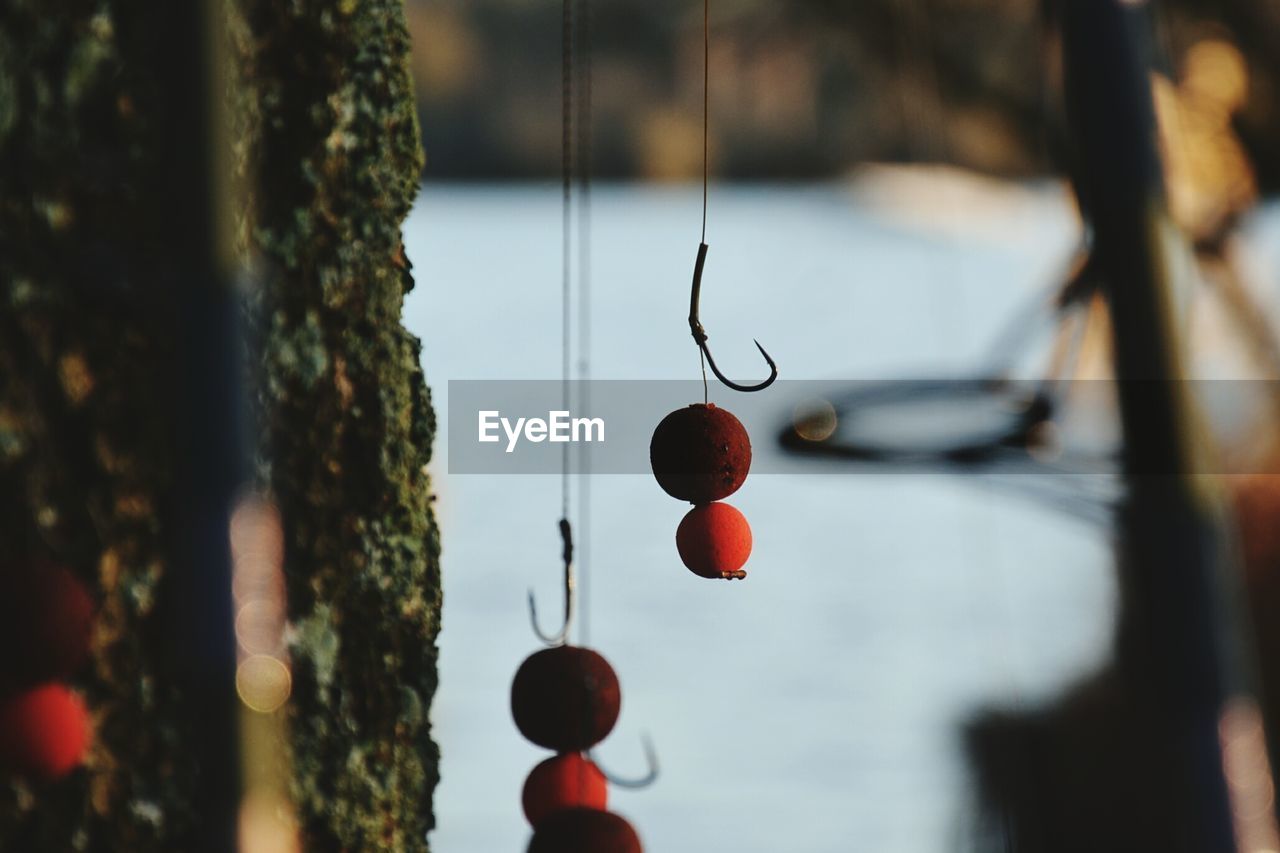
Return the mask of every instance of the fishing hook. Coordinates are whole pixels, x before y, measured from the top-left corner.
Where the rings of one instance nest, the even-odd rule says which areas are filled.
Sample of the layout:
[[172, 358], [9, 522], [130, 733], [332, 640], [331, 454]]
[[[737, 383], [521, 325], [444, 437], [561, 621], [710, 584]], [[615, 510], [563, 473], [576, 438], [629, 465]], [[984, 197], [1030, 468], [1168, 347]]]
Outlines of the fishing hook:
[[576, 583], [573, 568], [573, 544], [571, 527], [567, 518], [562, 518], [559, 522], [559, 529], [563, 544], [564, 584], [564, 622], [560, 630], [554, 634], [546, 634], [540, 629], [534, 592], [531, 588], [528, 593], [528, 603], [532, 628], [537, 637], [548, 646], [562, 645], [567, 642], [574, 612], [576, 595]]
[[588, 750], [588, 758], [598, 767], [609, 783], [619, 787], [631, 789], [642, 789], [651, 786], [657, 779], [659, 775], [659, 762], [652, 741], [647, 734], [642, 734], [641, 739], [648, 769], [645, 775], [637, 779], [629, 779], [616, 776], [603, 767], [597, 757]]
[[725, 385], [734, 390], [742, 392], [753, 392], [762, 390], [770, 386], [778, 376], [776, 364], [758, 341], [754, 341], [757, 347], [769, 366], [771, 371], [768, 378], [756, 385], [742, 385], [729, 380], [716, 365], [707, 344], [708, 337], [699, 319], [699, 308], [701, 281], [708, 245], [703, 241], [699, 247], [692, 284], [690, 311], [688, 320], [693, 338], [703, 353], [715, 376]]

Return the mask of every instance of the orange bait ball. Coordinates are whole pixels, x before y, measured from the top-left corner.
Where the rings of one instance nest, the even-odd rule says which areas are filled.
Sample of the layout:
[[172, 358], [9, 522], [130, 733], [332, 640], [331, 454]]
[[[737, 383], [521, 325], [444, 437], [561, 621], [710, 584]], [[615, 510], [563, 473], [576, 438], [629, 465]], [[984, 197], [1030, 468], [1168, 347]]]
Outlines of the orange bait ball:
[[582, 751], [601, 741], [614, 727], [620, 711], [620, 686], [615, 672], [602, 656], [589, 649], [566, 645], [538, 651], [525, 660], [516, 673], [511, 690], [511, 708], [516, 725], [524, 737], [537, 745], [560, 752]]
[[750, 527], [744, 515], [731, 505], [714, 502], [695, 507], [686, 514], [677, 528], [676, 543], [681, 559], [692, 572], [706, 578], [741, 579], [747, 576], [742, 568], [752, 551], [752, 535]]
[[53, 780], [64, 776], [81, 764], [89, 742], [89, 718], [83, 702], [77, 694], [59, 684], [46, 684], [11, 697], [0, 703], [0, 768], [43, 780]]
[[95, 605], [83, 584], [69, 571], [60, 567], [41, 563], [29, 564], [0, 564], [0, 693], [73, 676], [87, 660]]
[[614, 813], [600, 810], [584, 809], [570, 809], [551, 816], [537, 828], [527, 849], [527, 853], [642, 853], [643, 848], [636, 832], [626, 820]]
[[712, 404], [693, 404], [669, 413], [657, 426], [651, 440], [650, 451], [651, 467], [660, 486], [671, 496], [697, 504], [707, 503], [729, 496], [741, 487], [750, 469], [752, 454], [749, 436], [741, 423], [733, 414]]
[[536, 828], [549, 816], [566, 809], [579, 808], [603, 810], [607, 804], [607, 783], [602, 771], [590, 760], [579, 753], [572, 752], [558, 755], [543, 761], [532, 770], [525, 783], [522, 795], [523, 809], [530, 824]]

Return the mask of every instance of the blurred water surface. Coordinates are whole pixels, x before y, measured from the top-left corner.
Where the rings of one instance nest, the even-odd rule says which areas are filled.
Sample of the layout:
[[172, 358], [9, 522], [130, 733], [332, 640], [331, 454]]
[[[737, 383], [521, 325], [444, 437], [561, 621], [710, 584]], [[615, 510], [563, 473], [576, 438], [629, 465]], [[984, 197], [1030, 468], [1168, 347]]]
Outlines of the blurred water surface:
[[[615, 773], [641, 772], [640, 733], [653, 734], [664, 774], [649, 791], [611, 791], [611, 807], [630, 818], [652, 853], [691, 851], [928, 853], [959, 848], [972, 798], [957, 727], [982, 707], [1024, 707], [1046, 700], [1106, 658], [1115, 599], [1106, 532], [973, 482], [923, 474], [893, 475], [850, 469], [847, 476], [753, 476], [731, 500], [752, 522], [756, 544], [745, 583], [710, 582], [686, 572], [675, 551], [674, 531], [685, 510], [646, 476], [594, 477], [591, 486], [591, 539], [579, 546], [585, 569], [588, 642], [609, 658], [623, 682], [621, 722], [597, 752]], [[735, 378], [763, 375], [752, 337], [769, 348], [787, 379], [895, 378], [962, 371], [980, 357], [1012, 312], [1061, 275], [1079, 231], [1068, 197], [1058, 185], [939, 191], [913, 204], [866, 182], [812, 187], [713, 187], [702, 313], [719, 363]], [[524, 776], [546, 753], [522, 740], [510, 718], [508, 692], [514, 670], [538, 645], [529, 628], [525, 592], [533, 585], [550, 624], [558, 610], [560, 486], [555, 476], [449, 476], [441, 435], [434, 465], [444, 546], [445, 603], [439, 691], [432, 715], [443, 758], [432, 845], [441, 853], [523, 851], [529, 832], [519, 806]], [[555, 186], [428, 186], [408, 222], [406, 243], [418, 285], [406, 303], [406, 325], [424, 340], [423, 361], [443, 427], [447, 379], [558, 378], [560, 367], [560, 198]], [[592, 191], [592, 374], [597, 378], [694, 379], [699, 365], [685, 319], [700, 216], [700, 189], [605, 186]], [[732, 409], [735, 393], [713, 384], [711, 400]], [[754, 436], [757, 455], [778, 453], [769, 436]]]

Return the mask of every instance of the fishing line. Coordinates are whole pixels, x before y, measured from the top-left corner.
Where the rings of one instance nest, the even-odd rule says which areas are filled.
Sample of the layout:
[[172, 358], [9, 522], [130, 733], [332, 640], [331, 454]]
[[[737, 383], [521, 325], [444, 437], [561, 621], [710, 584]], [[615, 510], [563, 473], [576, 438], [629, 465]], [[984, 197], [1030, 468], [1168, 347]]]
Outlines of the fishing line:
[[[706, 234], [708, 203], [709, 167], [709, 0], [704, 0], [703, 33], [703, 118], [702, 206], [701, 244], [706, 244]], [[704, 390], [704, 405], [709, 402], [708, 382], [706, 372], [706, 358], [704, 352], [700, 346], [699, 351], [700, 368]]]
[[[562, 0], [562, 98], [561, 175], [562, 191], [561, 388], [561, 409], [570, 412], [571, 388], [571, 295], [573, 156], [573, 40], [574, 31], [573, 0]], [[576, 587], [573, 534], [570, 519], [570, 450], [566, 441], [561, 454], [561, 517], [557, 525], [562, 543], [564, 616], [561, 628], [556, 633], [546, 633], [539, 626], [535, 596], [530, 589], [528, 600], [531, 625], [536, 636], [550, 647], [569, 643], [575, 609]]]
[[[578, 13], [578, 169], [579, 191], [578, 220], [578, 349], [579, 403], [584, 413], [590, 412], [591, 296], [591, 256], [592, 104], [592, 9], [590, 0], [579, 0]], [[590, 602], [589, 575], [591, 564], [590, 544], [591, 470], [590, 443], [581, 443], [578, 448], [579, 469], [578, 484], [579, 568], [579, 641], [584, 646], [589, 645], [589, 626]]]
[[703, 33], [703, 166], [703, 194], [701, 242], [706, 242], [706, 226], [707, 222], [709, 162], [708, 152], [709, 144], [709, 0], [704, 0]]
[[[544, 633], [539, 626], [533, 590], [528, 597], [531, 626], [538, 637], [551, 648], [534, 654], [521, 665], [512, 688], [512, 707], [517, 726], [529, 740], [562, 753], [555, 761], [575, 756], [594, 763], [600, 775], [617, 787], [648, 788], [658, 777], [658, 760], [648, 736], [642, 740], [649, 771], [640, 779], [617, 777], [592, 757], [590, 747], [607, 735], [618, 715], [619, 690], [615, 673], [604, 659], [585, 648], [587, 631], [586, 604], [575, 604], [578, 594], [572, 527], [570, 521], [571, 457], [566, 442], [561, 465], [562, 513], [558, 528], [563, 542], [564, 618], [561, 629], [555, 634]], [[572, 395], [571, 360], [574, 152], [574, 109], [578, 112], [577, 178], [582, 196], [578, 209], [579, 309], [578, 322], [579, 346], [580, 404], [589, 405], [589, 396], [585, 389], [589, 376], [590, 316], [590, 117], [591, 79], [590, 61], [591, 19], [590, 0], [562, 0], [562, 406], [568, 412]], [[561, 690], [567, 687], [578, 692], [585, 712], [582, 716], [594, 726], [613, 716], [599, 731], [564, 730], [564, 714], [547, 712], [545, 700], [548, 689]], [[589, 458], [584, 447], [580, 449], [578, 518], [585, 532], [589, 518]], [[569, 643], [576, 616], [579, 622], [580, 646]], [[619, 817], [605, 812], [634, 838], [634, 831]], [[585, 59], [575, 68], [575, 46]], [[596, 661], [584, 672], [582, 660]], [[539, 769], [535, 768], [526, 787], [536, 779]], [[587, 764], [581, 764], [578, 772], [585, 775]], [[534, 822], [526, 801], [526, 815]], [[579, 11], [575, 22], [575, 2]]]
[[[562, 355], [561, 363], [562, 410], [570, 411], [571, 317], [571, 238], [573, 155], [573, 17], [573, 0], [562, 0], [562, 137], [561, 141], [562, 195]], [[566, 442], [562, 448], [561, 485], [562, 518], [567, 522], [570, 508], [570, 447]]]
[[704, 405], [708, 405], [709, 392], [706, 371], [708, 366], [719, 381], [731, 389], [747, 393], [761, 391], [768, 387], [776, 380], [778, 373], [776, 364], [758, 341], [754, 342], [770, 369], [770, 374], [764, 381], [751, 385], [740, 384], [731, 380], [720, 370], [708, 348], [708, 335], [699, 318], [699, 307], [702, 277], [708, 249], [706, 234], [709, 176], [709, 0], [704, 0], [703, 11], [703, 197], [701, 237], [691, 285], [690, 311], [688, 319], [691, 335], [699, 349], [704, 389]]

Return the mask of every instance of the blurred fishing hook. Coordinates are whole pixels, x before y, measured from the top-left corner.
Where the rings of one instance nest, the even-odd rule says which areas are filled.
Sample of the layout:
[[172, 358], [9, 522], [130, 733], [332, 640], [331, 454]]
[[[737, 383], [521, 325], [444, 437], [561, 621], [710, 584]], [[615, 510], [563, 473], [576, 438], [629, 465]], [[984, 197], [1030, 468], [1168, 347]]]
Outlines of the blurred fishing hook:
[[758, 342], [754, 341], [757, 347], [768, 364], [771, 372], [767, 379], [755, 385], [742, 385], [729, 380], [716, 365], [707, 344], [708, 337], [699, 319], [699, 306], [702, 274], [709, 245], [702, 241], [699, 247], [692, 284], [689, 323], [693, 338], [701, 350], [716, 377], [729, 388], [742, 392], [753, 392], [762, 390], [770, 386], [776, 380], [778, 373], [775, 362]]
[[648, 769], [645, 775], [637, 779], [629, 779], [616, 776], [603, 767], [596, 756], [588, 752], [588, 756], [597, 766], [608, 782], [618, 787], [633, 789], [642, 789], [651, 786], [657, 779], [659, 775], [659, 764], [656, 752], [651, 739], [647, 734], [642, 734], [641, 739]]
[[534, 591], [530, 589], [528, 595], [528, 603], [532, 628], [537, 637], [548, 646], [557, 646], [567, 642], [574, 612], [576, 593], [576, 583], [573, 570], [573, 541], [570, 523], [567, 518], [563, 518], [558, 522], [563, 545], [564, 583], [564, 620], [561, 629], [554, 634], [546, 634], [540, 629]]

